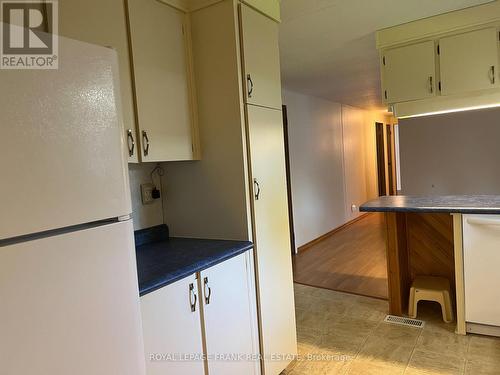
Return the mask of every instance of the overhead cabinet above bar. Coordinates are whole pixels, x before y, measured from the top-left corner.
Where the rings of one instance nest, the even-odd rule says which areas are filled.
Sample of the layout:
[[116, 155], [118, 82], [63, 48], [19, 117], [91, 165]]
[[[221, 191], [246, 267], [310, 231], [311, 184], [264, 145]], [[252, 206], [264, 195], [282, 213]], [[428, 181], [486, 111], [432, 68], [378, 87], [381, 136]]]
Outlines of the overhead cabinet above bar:
[[500, 46], [500, 2], [493, 2], [484, 5], [444, 14], [377, 31], [377, 47], [380, 52], [380, 59], [383, 100], [398, 118], [489, 107], [500, 106], [499, 62]]

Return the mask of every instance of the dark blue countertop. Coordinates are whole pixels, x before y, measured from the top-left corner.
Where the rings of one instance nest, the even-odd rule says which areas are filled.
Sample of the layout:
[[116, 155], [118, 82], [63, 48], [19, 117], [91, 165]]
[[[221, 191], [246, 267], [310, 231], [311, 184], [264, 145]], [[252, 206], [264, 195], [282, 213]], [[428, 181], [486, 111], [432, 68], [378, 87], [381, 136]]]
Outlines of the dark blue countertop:
[[135, 232], [136, 243], [136, 251], [140, 297], [197, 272], [201, 271], [240, 254], [252, 248], [253, 244], [248, 241], [214, 240], [206, 239], [196, 239], [169, 237], [167, 227], [163, 225]]
[[500, 195], [450, 195], [446, 196], [384, 196], [368, 202], [360, 206], [360, 212], [414, 212], [443, 213], [483, 214], [500, 214]]

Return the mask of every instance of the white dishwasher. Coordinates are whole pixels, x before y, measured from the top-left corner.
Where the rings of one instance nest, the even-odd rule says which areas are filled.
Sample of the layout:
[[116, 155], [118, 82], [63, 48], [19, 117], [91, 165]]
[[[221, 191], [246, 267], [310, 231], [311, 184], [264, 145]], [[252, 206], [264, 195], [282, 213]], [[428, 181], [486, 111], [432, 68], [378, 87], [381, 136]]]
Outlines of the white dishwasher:
[[472, 332], [500, 336], [500, 215], [463, 215], [463, 237], [465, 296], [465, 319], [467, 323], [467, 331]]

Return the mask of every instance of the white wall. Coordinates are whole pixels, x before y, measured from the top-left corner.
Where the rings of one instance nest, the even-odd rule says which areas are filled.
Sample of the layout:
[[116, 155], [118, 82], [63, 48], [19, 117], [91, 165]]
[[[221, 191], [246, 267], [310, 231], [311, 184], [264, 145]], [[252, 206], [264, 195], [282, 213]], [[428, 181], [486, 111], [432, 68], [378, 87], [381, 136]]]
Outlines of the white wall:
[[359, 215], [357, 211], [351, 212], [351, 204], [359, 205], [377, 195], [375, 120], [376, 114], [323, 99], [283, 90], [283, 102], [287, 106], [290, 156], [292, 200], [296, 246], [299, 247], [340, 226]]
[[399, 126], [402, 194], [411, 195], [481, 194], [500, 194], [500, 109], [491, 109], [481, 110], [399, 120]]
[[287, 107], [290, 159], [292, 196], [296, 246], [300, 246], [320, 236], [345, 222], [345, 203], [344, 192], [341, 105], [324, 100], [303, 95], [288, 91], [284, 91], [284, 103]]
[[[157, 199], [153, 204], [142, 205], [140, 187], [141, 184], [151, 182], [151, 171], [155, 168], [155, 163], [144, 163], [142, 164], [129, 164], [129, 172], [131, 196], [132, 200], [133, 220], [134, 230], [142, 229], [157, 225], [163, 224], [163, 220], [162, 199]], [[159, 184], [157, 177], [155, 177], [155, 184]]]

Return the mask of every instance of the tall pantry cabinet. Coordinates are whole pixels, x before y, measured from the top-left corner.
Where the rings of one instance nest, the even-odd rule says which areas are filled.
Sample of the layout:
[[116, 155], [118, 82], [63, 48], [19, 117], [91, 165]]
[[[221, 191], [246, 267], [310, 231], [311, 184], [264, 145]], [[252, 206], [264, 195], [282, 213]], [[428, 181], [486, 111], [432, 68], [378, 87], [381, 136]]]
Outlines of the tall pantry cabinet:
[[173, 236], [243, 239], [252, 240], [255, 245], [255, 262], [259, 317], [260, 349], [264, 357], [262, 368], [264, 375], [277, 375], [290, 363], [297, 350], [289, 227], [285, 171], [284, 142], [281, 106], [281, 91], [278, 42], [278, 23], [252, 7], [237, 0], [223, 0], [207, 7], [191, 11], [190, 18], [195, 78], [197, 85], [198, 119], [203, 160], [192, 163], [170, 163], [166, 165], [168, 180], [165, 205], [166, 220]]

